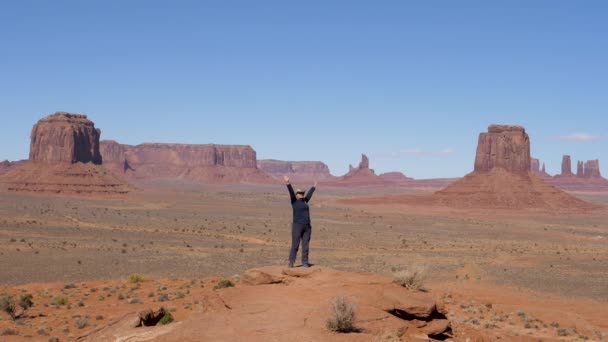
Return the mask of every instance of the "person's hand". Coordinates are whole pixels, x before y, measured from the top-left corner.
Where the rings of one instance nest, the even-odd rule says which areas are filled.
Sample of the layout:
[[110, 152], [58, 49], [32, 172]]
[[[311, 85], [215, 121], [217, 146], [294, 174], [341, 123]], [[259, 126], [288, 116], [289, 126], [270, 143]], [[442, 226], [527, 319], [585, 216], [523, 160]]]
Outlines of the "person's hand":
[[318, 183], [319, 182], [315, 181], [313, 187], [316, 187]]
[[283, 178], [286, 184], [289, 184], [290, 181], [288, 176], [284, 176]]

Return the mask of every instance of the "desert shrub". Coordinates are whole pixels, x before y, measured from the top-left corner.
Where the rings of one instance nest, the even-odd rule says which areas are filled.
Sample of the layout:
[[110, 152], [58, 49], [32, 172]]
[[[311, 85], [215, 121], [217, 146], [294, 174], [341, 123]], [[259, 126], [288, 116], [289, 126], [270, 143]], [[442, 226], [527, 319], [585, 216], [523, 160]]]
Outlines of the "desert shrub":
[[346, 333], [355, 331], [354, 322], [355, 317], [354, 306], [344, 297], [340, 296], [335, 298], [332, 304], [331, 312], [331, 316], [327, 319], [326, 324], [327, 329], [331, 331], [338, 332], [342, 332]]
[[145, 282], [146, 280], [146, 278], [142, 275], [136, 273], [130, 275], [128, 281], [131, 283], [138, 283]]
[[16, 330], [11, 328], [7, 328], [1, 331], [0, 332], [0, 336], [12, 336], [19, 335], [19, 332]]
[[159, 322], [159, 324], [164, 325], [171, 323], [175, 320], [170, 312], [167, 312]]
[[55, 337], [49, 337], [48, 342], [59, 342], [59, 338]]
[[78, 329], [82, 329], [88, 326], [88, 320], [85, 318], [81, 318], [76, 321], [75, 325]]
[[0, 310], [6, 313], [13, 318], [14, 318], [15, 311], [15, 309], [16, 311], [14, 298], [10, 295], [6, 294], [2, 294], [0, 297]]
[[68, 302], [67, 298], [63, 297], [54, 297], [52, 300], [52, 304], [57, 305], [67, 305], [68, 303]]
[[393, 281], [401, 286], [411, 290], [420, 290], [423, 286], [424, 282], [426, 278], [426, 268], [419, 266], [413, 266], [403, 270], [394, 273], [394, 279]]
[[33, 306], [33, 303], [32, 298], [33, 298], [32, 294], [27, 293], [20, 296], [19, 305], [20, 306], [25, 310], [27, 310]]
[[222, 279], [224, 280], [219, 281], [217, 285], [214, 288], [215, 290], [225, 288], [234, 287], [234, 283], [227, 279]]
[[125, 298], [125, 296], [121, 293], [120, 292], [117, 296], [117, 299], [120, 300], [124, 300]]

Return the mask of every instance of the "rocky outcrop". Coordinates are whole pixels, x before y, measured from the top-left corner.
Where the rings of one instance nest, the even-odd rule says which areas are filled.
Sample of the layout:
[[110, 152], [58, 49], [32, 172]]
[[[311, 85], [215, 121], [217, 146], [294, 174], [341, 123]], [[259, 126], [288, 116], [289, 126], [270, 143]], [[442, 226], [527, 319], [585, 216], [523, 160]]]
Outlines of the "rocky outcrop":
[[59, 112], [41, 119], [32, 129], [30, 149], [30, 161], [26, 164], [7, 173], [0, 179], [0, 183], [10, 191], [43, 193], [82, 194], [92, 195], [103, 194], [123, 194], [133, 190], [125, 181], [117, 177], [100, 165], [102, 161], [99, 146], [100, 130], [95, 128], [94, 123], [82, 115]]
[[320, 161], [285, 161], [269, 159], [270, 160], [258, 160], [257, 163], [258, 168], [263, 172], [277, 179], [281, 179], [285, 175], [289, 177], [293, 181], [321, 181], [330, 180], [335, 178], [330, 172], [329, 167], [324, 163]]
[[101, 152], [106, 164], [114, 171], [135, 179], [186, 179], [210, 183], [266, 182], [270, 182], [272, 179], [258, 170], [255, 150], [247, 145], [184, 144], [147, 143], [134, 146], [120, 144], [114, 141], [101, 141]]
[[573, 176], [571, 164], [571, 157], [568, 155], [564, 155], [562, 159], [561, 169], [561, 173], [560, 176], [564, 177], [568, 177]]
[[530, 141], [522, 126], [503, 126], [491, 125], [486, 133], [480, 134], [474, 171], [455, 183], [442, 190], [435, 193], [434, 202], [453, 207], [499, 209], [540, 209], [563, 210], [576, 210], [583, 211], [593, 209], [597, 206], [592, 205], [547, 184], [540, 178], [530, 171], [531, 166], [530, 151]]
[[[214, 291], [202, 299], [206, 308], [176, 323], [152, 329], [135, 328], [132, 323], [138, 321], [138, 315], [134, 313], [91, 332], [75, 341], [122, 341], [131, 340], [144, 341], [293, 341], [427, 341], [465, 338], [465, 334], [452, 329], [452, 321], [446, 317], [453, 310], [443, 300], [434, 298], [432, 294], [409, 290], [395, 283], [392, 278], [361, 272], [341, 272], [326, 267], [298, 268], [288, 269], [276, 266], [268, 266], [245, 271], [246, 280], [233, 287]], [[347, 334], [329, 332], [326, 326], [327, 319], [331, 317], [330, 307], [337, 297], [343, 297], [354, 306], [353, 324], [355, 332]], [[396, 332], [393, 337], [385, 338], [388, 332]]]
[[602, 178], [599, 165], [599, 160], [595, 159], [597, 160], [590, 160], [585, 162], [584, 165], [583, 177], [588, 178]]
[[583, 177], [584, 175], [584, 163], [581, 161], [577, 161], [577, 169], [576, 176], [579, 177]]
[[500, 167], [510, 172], [524, 173], [528, 173], [531, 167], [530, 148], [530, 143], [529, 138], [524, 128], [520, 126], [502, 125], [489, 125], [487, 133], [480, 133], [479, 137], [475, 162], [474, 171], [479, 172], [488, 172], [497, 167]]
[[31, 139], [29, 160], [36, 163], [53, 164], [73, 164], [79, 162], [100, 165], [102, 161], [101, 155], [99, 149], [100, 130], [95, 128], [94, 123], [87, 119], [87, 115], [72, 114], [64, 112], [58, 112], [41, 119], [33, 128], [31, 134]]

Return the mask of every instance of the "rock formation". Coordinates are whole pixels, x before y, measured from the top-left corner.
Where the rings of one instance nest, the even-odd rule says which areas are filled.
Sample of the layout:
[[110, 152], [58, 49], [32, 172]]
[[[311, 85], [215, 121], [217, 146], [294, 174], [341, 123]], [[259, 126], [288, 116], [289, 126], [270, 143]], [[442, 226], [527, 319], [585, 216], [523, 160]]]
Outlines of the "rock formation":
[[174, 179], [179, 178], [211, 183], [266, 182], [271, 182], [271, 178], [267, 176], [258, 170], [255, 150], [248, 145], [184, 144], [147, 143], [134, 146], [120, 144], [114, 141], [101, 141], [101, 152], [106, 164], [113, 170], [127, 175], [136, 179]]
[[574, 176], [573, 175], [571, 165], [571, 157], [568, 155], [564, 155], [562, 159], [561, 170], [561, 176], [566, 177]]
[[531, 158], [531, 166], [530, 170], [534, 173], [540, 173], [540, 160], [535, 158]]
[[95, 128], [94, 123], [87, 119], [87, 115], [72, 114], [64, 112], [58, 112], [41, 119], [33, 128], [31, 134], [30, 154], [29, 160], [35, 163], [40, 163], [56, 165], [57, 164], [73, 164], [77, 162], [87, 163], [92, 162], [93, 164], [100, 165], [102, 160], [99, 149], [100, 130]]
[[594, 209], [594, 206], [549, 185], [531, 171], [530, 146], [530, 140], [523, 127], [515, 126], [503, 126], [491, 125], [486, 133], [480, 134], [475, 164], [475, 170], [460, 180], [442, 190], [435, 193], [434, 197], [435, 201], [448, 206], [470, 208], [536, 209], [579, 210]]
[[349, 172], [333, 181], [325, 182], [325, 185], [336, 186], [394, 186], [397, 184], [401, 184], [411, 180], [412, 179], [406, 177], [402, 172], [392, 172], [386, 173], [380, 176], [376, 175], [375, 171], [369, 167], [370, 165], [369, 158], [364, 154], [361, 155], [361, 160], [356, 168], [349, 164]]
[[32, 129], [30, 149], [30, 159], [28, 163], [5, 174], [0, 181], [9, 191], [45, 193], [100, 194], [121, 194], [129, 192], [132, 188], [125, 182], [118, 178], [101, 166], [102, 160], [99, 147], [100, 130], [95, 128], [94, 123], [82, 115], [58, 112], [40, 120]]
[[300, 182], [323, 181], [330, 180], [335, 178], [330, 172], [329, 167], [324, 163], [320, 161], [283, 161], [269, 159], [271, 160], [258, 160], [257, 163], [259, 169], [274, 178], [281, 179], [285, 174], [293, 181]]
[[[563, 169], [562, 174], [546, 179], [544, 180], [548, 183], [562, 190], [584, 192], [604, 192], [608, 191], [608, 181], [602, 177], [599, 167], [599, 160], [589, 160], [585, 162], [581, 161], [577, 161], [577, 170], [576, 175], [567, 173], [567, 165]], [[567, 164], [571, 157], [568, 156], [564, 156], [562, 165]]]
[[576, 176], [579, 177], [583, 177], [584, 169], [584, 165], [582, 161], [577, 161], [577, 169]]
[[530, 148], [529, 138], [522, 126], [490, 125], [487, 133], [480, 133], [479, 137], [474, 169], [477, 172], [488, 172], [496, 167], [500, 167], [510, 172], [523, 173], [528, 173], [531, 167]]
[[540, 164], [540, 160], [536, 158], [531, 158], [531, 172], [536, 175], [544, 179], [552, 177], [550, 175], [546, 173], [545, 165], [543, 162], [541, 170]]
[[388, 173], [383, 173], [379, 175], [380, 178], [386, 181], [390, 182], [399, 183], [403, 183], [412, 180], [412, 178], [410, 178], [405, 175], [401, 172], [386, 172]]
[[584, 168], [583, 177], [588, 178], [602, 178], [599, 165], [599, 160], [595, 159], [597, 160], [589, 160], [584, 163]]

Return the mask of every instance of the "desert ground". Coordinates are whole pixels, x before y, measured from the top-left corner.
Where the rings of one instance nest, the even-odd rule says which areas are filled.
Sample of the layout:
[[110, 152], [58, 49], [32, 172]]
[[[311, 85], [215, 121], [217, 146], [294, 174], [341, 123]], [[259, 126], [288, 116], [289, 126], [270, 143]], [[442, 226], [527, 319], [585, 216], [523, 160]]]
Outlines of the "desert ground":
[[[269, 265], [286, 266], [290, 239], [291, 210], [285, 185], [204, 185], [182, 181], [136, 183], [138, 190], [123, 196], [94, 198], [90, 197], [37, 195], [0, 192], [0, 292], [17, 296], [23, 293], [33, 293], [34, 306], [29, 316], [15, 321], [0, 312], [0, 341], [46, 341], [55, 336], [61, 341], [73, 340], [127, 312], [158, 307], [161, 293], [168, 293], [167, 304], [178, 322], [202, 307], [200, 299], [220, 279], [227, 278], [239, 285], [239, 277], [248, 269]], [[470, 210], [402, 204], [358, 204], [349, 200], [370, 196], [423, 192], [402, 188], [325, 188], [320, 185], [311, 202], [312, 222], [311, 261], [315, 265], [342, 271], [369, 272], [388, 277], [399, 270], [422, 267], [426, 275], [423, 290], [449, 305], [453, 329], [471, 336], [470, 340], [606, 340], [608, 332], [608, 209], [602, 209], [583, 214], [565, 214], [539, 211]], [[608, 205], [608, 193], [578, 193], [578, 197], [594, 203]], [[148, 281], [132, 283], [128, 278], [136, 273]]]

